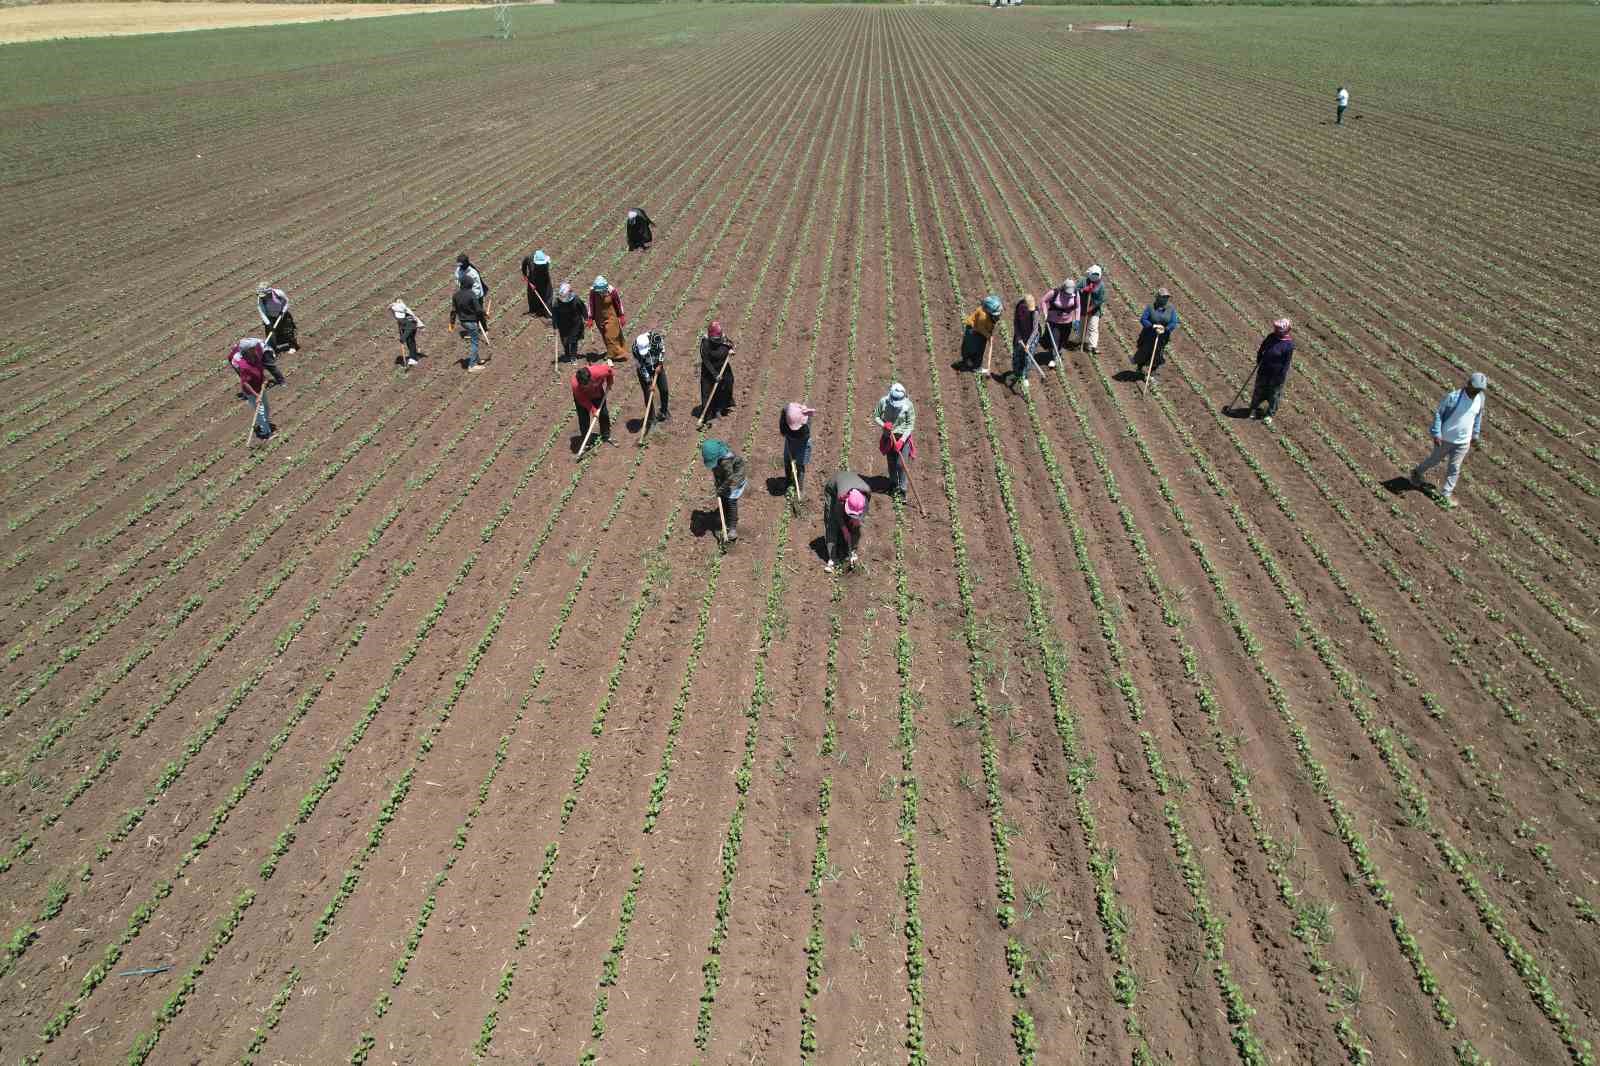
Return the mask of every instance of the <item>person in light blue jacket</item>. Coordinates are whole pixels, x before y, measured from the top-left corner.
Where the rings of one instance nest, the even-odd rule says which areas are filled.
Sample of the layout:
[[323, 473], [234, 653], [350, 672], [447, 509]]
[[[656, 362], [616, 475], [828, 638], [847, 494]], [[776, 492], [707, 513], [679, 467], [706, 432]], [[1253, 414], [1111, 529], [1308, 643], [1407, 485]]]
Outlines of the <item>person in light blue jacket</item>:
[[1481, 436], [1487, 379], [1483, 373], [1472, 373], [1464, 387], [1447, 392], [1435, 410], [1431, 425], [1433, 448], [1428, 457], [1411, 472], [1412, 484], [1420, 490], [1430, 487], [1423, 475], [1441, 461], [1445, 462], [1445, 474], [1440, 490], [1441, 503], [1448, 508], [1456, 506], [1453, 496], [1462, 464], [1473, 444], [1477, 443]]

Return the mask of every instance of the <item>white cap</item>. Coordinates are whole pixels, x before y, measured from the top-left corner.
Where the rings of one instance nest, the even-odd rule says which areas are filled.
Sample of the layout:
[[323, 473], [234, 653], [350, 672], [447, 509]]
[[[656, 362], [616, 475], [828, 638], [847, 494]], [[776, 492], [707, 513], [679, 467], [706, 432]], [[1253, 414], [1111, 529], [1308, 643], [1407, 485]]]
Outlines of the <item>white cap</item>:
[[648, 352], [650, 345], [650, 338], [648, 333], [641, 333], [636, 338], [634, 345], [635, 351], [642, 354]]
[[627, 218], [631, 220], [638, 217], [638, 211], [634, 209], [630, 209], [627, 213]]
[[397, 319], [403, 319], [407, 313], [408, 309], [404, 302], [398, 300], [390, 305], [390, 309]]
[[1100, 265], [1096, 264], [1090, 266], [1087, 272], [1090, 277], [1098, 277], [1102, 275], [1103, 271]]

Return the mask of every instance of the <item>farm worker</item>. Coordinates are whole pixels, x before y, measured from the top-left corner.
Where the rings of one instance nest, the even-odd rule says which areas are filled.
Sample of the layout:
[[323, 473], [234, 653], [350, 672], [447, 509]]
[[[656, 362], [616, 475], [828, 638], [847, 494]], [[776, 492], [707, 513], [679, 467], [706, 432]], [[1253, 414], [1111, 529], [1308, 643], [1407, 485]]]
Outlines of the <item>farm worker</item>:
[[238, 375], [242, 389], [240, 397], [255, 408], [255, 438], [262, 440], [269, 439], [276, 428], [271, 423], [265, 395], [266, 375], [262, 356], [268, 350], [264, 341], [258, 338], [242, 338], [229, 351], [229, 362]]
[[1024, 294], [1014, 307], [1012, 345], [1012, 359], [1011, 382], [1019, 382], [1025, 392], [1029, 387], [1029, 368], [1033, 360], [1044, 319], [1038, 312], [1036, 300], [1032, 294]]
[[613, 369], [609, 363], [597, 362], [578, 369], [571, 382], [571, 389], [578, 418], [580, 440], [589, 436], [592, 420], [598, 415], [600, 440], [606, 443], [613, 443], [610, 434], [610, 417], [607, 399], [613, 380]]
[[478, 372], [484, 368], [479, 359], [479, 347], [485, 314], [485, 310], [481, 297], [474, 292], [471, 276], [462, 275], [459, 279], [459, 287], [453, 295], [449, 323], [452, 329], [459, 328], [461, 336], [468, 340], [470, 347], [466, 369], [470, 372]]
[[1440, 461], [1445, 461], [1445, 474], [1441, 488], [1441, 501], [1445, 507], [1456, 507], [1453, 495], [1462, 465], [1472, 445], [1478, 442], [1481, 434], [1487, 377], [1482, 373], [1472, 373], [1463, 388], [1452, 390], [1445, 395], [1434, 412], [1430, 432], [1433, 442], [1433, 449], [1427, 458], [1411, 472], [1412, 485], [1420, 489], [1428, 487], [1423, 475]]
[[258, 314], [268, 332], [266, 337], [269, 347], [268, 358], [264, 366], [272, 376], [274, 385], [283, 385], [284, 379], [276, 364], [275, 351], [282, 351], [288, 354], [295, 354], [298, 349], [297, 331], [295, 321], [289, 310], [289, 302], [285, 292], [262, 281], [257, 288], [257, 306]]
[[416, 343], [416, 335], [424, 326], [409, 306], [397, 298], [390, 306], [390, 310], [396, 320], [399, 338], [405, 348], [405, 352], [395, 361], [408, 367], [418, 365], [419, 354]]
[[847, 550], [847, 564], [852, 566], [859, 562], [859, 551], [863, 522], [870, 500], [870, 491], [864, 479], [855, 472], [847, 469], [840, 471], [826, 482], [824, 489], [824, 534], [828, 556], [825, 568], [830, 574], [834, 570], [836, 558]]
[[524, 278], [527, 298], [528, 314], [543, 318], [551, 317], [552, 287], [549, 256], [542, 250], [537, 250], [522, 261], [521, 271]]
[[1055, 368], [1059, 354], [1071, 343], [1073, 328], [1078, 318], [1078, 296], [1073, 279], [1066, 279], [1058, 286], [1046, 292], [1038, 302], [1043, 306], [1045, 321], [1043, 328], [1049, 332], [1042, 336], [1042, 347], [1047, 353], [1046, 367]]
[[557, 293], [553, 308], [553, 321], [561, 341], [562, 349], [560, 360], [577, 359], [578, 347], [584, 336], [587, 313], [582, 301], [569, 283], [563, 283]]
[[1091, 354], [1097, 354], [1100, 319], [1105, 297], [1105, 290], [1102, 267], [1091, 264], [1084, 279], [1075, 286], [1078, 298], [1078, 343]]
[[719, 501], [721, 521], [726, 527], [726, 543], [731, 543], [737, 539], [738, 512], [738, 501], [748, 485], [745, 462], [734, 453], [728, 444], [718, 439], [707, 439], [700, 445], [702, 463], [713, 473], [715, 491]]
[[1341, 85], [1337, 91], [1336, 98], [1336, 125], [1342, 125], [1342, 118], [1349, 105], [1349, 93], [1346, 87]]
[[811, 428], [808, 422], [816, 410], [798, 402], [789, 402], [779, 414], [778, 428], [783, 441], [783, 454], [786, 474], [793, 482], [797, 498], [803, 491], [805, 474], [811, 455]]
[[1145, 308], [1140, 317], [1141, 330], [1137, 341], [1134, 361], [1136, 366], [1147, 374], [1148, 378], [1153, 382], [1158, 371], [1165, 363], [1172, 340], [1181, 325], [1181, 319], [1171, 303], [1171, 292], [1163, 286], [1156, 291], [1152, 303]]
[[977, 308], [963, 319], [964, 331], [958, 368], [963, 369], [978, 369], [982, 364], [997, 324], [1002, 305], [998, 297], [992, 294], [985, 297]]
[[659, 331], [639, 334], [634, 342], [633, 351], [636, 372], [644, 399], [648, 408], [653, 384], [657, 398], [652, 418], [665, 423], [671, 419], [669, 405], [670, 400], [667, 373], [664, 363], [664, 337]]
[[725, 336], [721, 322], [713, 320], [708, 326], [706, 333], [700, 340], [700, 384], [702, 417], [706, 420], [724, 414], [734, 406], [733, 395], [734, 376], [731, 363], [734, 346]]
[[625, 230], [628, 250], [648, 249], [653, 239], [653, 222], [643, 208], [634, 208], [627, 212]]
[[[1279, 405], [1283, 388], [1290, 370], [1294, 346], [1291, 321], [1285, 317], [1274, 321], [1272, 330], [1258, 346], [1256, 378], [1250, 408], [1252, 417], [1263, 419], [1270, 426]], [[1261, 409], [1263, 403], [1268, 404], [1264, 416]]]
[[915, 427], [915, 407], [902, 383], [894, 382], [875, 407], [874, 418], [882, 429], [879, 445], [880, 453], [886, 457], [889, 477], [894, 492], [901, 495], [907, 493], [908, 477], [905, 464], [915, 458], [915, 446], [912, 438]]
[[589, 297], [589, 320], [596, 325], [606, 349], [607, 359], [621, 362], [626, 356], [626, 345], [623, 335], [626, 319], [620, 293], [602, 276], [597, 276], [592, 286]]
[[470, 287], [484, 307], [486, 320], [489, 304], [489, 286], [483, 279], [477, 268], [472, 264], [467, 254], [463, 253], [457, 256], [457, 265], [454, 276], [459, 288], [465, 280], [470, 282]]

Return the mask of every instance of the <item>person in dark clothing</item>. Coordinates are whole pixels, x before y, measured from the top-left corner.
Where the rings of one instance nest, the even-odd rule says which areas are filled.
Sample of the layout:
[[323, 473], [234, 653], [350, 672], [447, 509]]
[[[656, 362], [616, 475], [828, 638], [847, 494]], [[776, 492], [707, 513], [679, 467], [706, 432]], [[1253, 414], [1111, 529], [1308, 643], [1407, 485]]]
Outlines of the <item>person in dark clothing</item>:
[[[1277, 411], [1285, 383], [1289, 374], [1294, 348], [1291, 321], [1285, 317], [1273, 322], [1273, 329], [1263, 340], [1258, 348], [1256, 378], [1250, 408], [1252, 417], [1261, 419], [1269, 426]], [[1267, 407], [1263, 415], [1262, 404]]]
[[823, 489], [824, 505], [824, 536], [827, 547], [828, 558], [824, 568], [831, 573], [835, 569], [835, 560], [847, 551], [846, 566], [855, 566], [859, 561], [859, 552], [864, 519], [870, 500], [870, 490], [862, 477], [854, 471], [842, 470], [827, 481]]
[[738, 513], [738, 501], [746, 489], [748, 482], [745, 463], [725, 442], [715, 439], [708, 439], [701, 444], [701, 461], [713, 474], [715, 491], [719, 501], [722, 521], [726, 526], [726, 544], [730, 544], [737, 539]]
[[263, 281], [257, 288], [257, 310], [267, 332], [265, 340], [267, 344], [263, 364], [264, 371], [271, 375], [271, 385], [282, 386], [286, 381], [277, 364], [276, 354], [279, 350], [292, 355], [299, 350], [295, 320], [289, 310], [289, 301], [283, 290], [272, 287]]
[[797, 497], [803, 493], [805, 476], [811, 453], [811, 428], [808, 421], [816, 411], [796, 401], [786, 405], [779, 415], [778, 428], [783, 441], [783, 451], [786, 475], [792, 480]]
[[474, 293], [471, 277], [461, 276], [457, 290], [452, 297], [452, 307], [449, 320], [452, 329], [459, 328], [462, 337], [468, 340], [470, 347], [466, 370], [474, 373], [484, 368], [479, 359], [479, 347], [482, 334], [485, 311], [481, 298]]
[[490, 308], [490, 290], [487, 282], [465, 253], [457, 256], [457, 264], [454, 276], [459, 287], [463, 284], [467, 284], [481, 303], [484, 313], [481, 321], [486, 321]]
[[405, 347], [405, 352], [396, 358], [396, 363], [409, 367], [417, 365], [420, 354], [417, 348], [416, 339], [417, 332], [424, 327], [413, 311], [402, 300], [396, 300], [389, 307], [396, 321], [399, 338]]
[[1157, 373], [1166, 361], [1174, 336], [1181, 325], [1181, 319], [1172, 304], [1170, 291], [1163, 287], [1156, 291], [1153, 301], [1140, 315], [1141, 331], [1138, 337], [1134, 359], [1135, 366], [1145, 373], [1153, 384]]
[[1044, 316], [1039, 313], [1034, 295], [1024, 294], [1014, 307], [1012, 346], [1012, 369], [1008, 384], [1013, 385], [1020, 381], [1023, 392], [1029, 389], [1029, 370], [1033, 363], [1044, 324]]
[[577, 359], [579, 345], [584, 338], [587, 312], [582, 300], [568, 283], [562, 283], [552, 308], [553, 322], [561, 341], [562, 351], [558, 361]]
[[270, 420], [270, 412], [265, 394], [266, 376], [263, 359], [268, 347], [260, 338], [242, 338], [230, 349], [228, 361], [239, 377], [240, 385], [239, 397], [254, 408], [254, 433], [257, 440], [268, 440], [276, 429]]
[[651, 417], [653, 421], [666, 422], [671, 420], [669, 386], [665, 365], [664, 338], [660, 332], [638, 334], [633, 347], [636, 372], [647, 409], [651, 408], [650, 397], [653, 384], [655, 390], [656, 400]]
[[627, 212], [625, 227], [628, 250], [647, 250], [653, 240], [653, 222], [643, 208], [634, 208]]
[[720, 321], [712, 321], [700, 342], [701, 376], [701, 410], [704, 421], [724, 414], [734, 406], [733, 397], [734, 374], [730, 363], [734, 347], [725, 337]]
[[522, 261], [521, 272], [525, 280], [528, 314], [536, 317], [551, 318], [553, 298], [549, 256], [542, 250], [537, 250]]
[[571, 389], [578, 418], [578, 428], [581, 437], [588, 438], [592, 420], [598, 415], [599, 440], [612, 445], [608, 394], [613, 382], [613, 370], [610, 364], [602, 362], [579, 368], [572, 379]]

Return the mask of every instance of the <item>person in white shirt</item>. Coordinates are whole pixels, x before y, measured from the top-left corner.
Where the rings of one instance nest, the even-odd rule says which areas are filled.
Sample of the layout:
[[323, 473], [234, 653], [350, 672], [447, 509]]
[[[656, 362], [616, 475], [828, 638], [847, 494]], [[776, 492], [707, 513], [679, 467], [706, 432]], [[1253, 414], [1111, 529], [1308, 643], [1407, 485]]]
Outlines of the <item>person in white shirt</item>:
[[1342, 124], [1343, 115], [1348, 107], [1349, 103], [1349, 93], [1346, 87], [1341, 85], [1338, 90], [1336, 96], [1336, 124]]
[[1441, 486], [1441, 501], [1445, 507], [1455, 507], [1453, 496], [1462, 464], [1472, 445], [1478, 441], [1481, 434], [1487, 379], [1483, 373], [1473, 373], [1463, 388], [1452, 390], [1443, 397], [1434, 414], [1431, 426], [1431, 434], [1434, 446], [1429, 456], [1411, 472], [1411, 480], [1415, 488], [1426, 489], [1428, 485], [1423, 476], [1428, 470], [1442, 461], [1446, 463], [1444, 479]]

